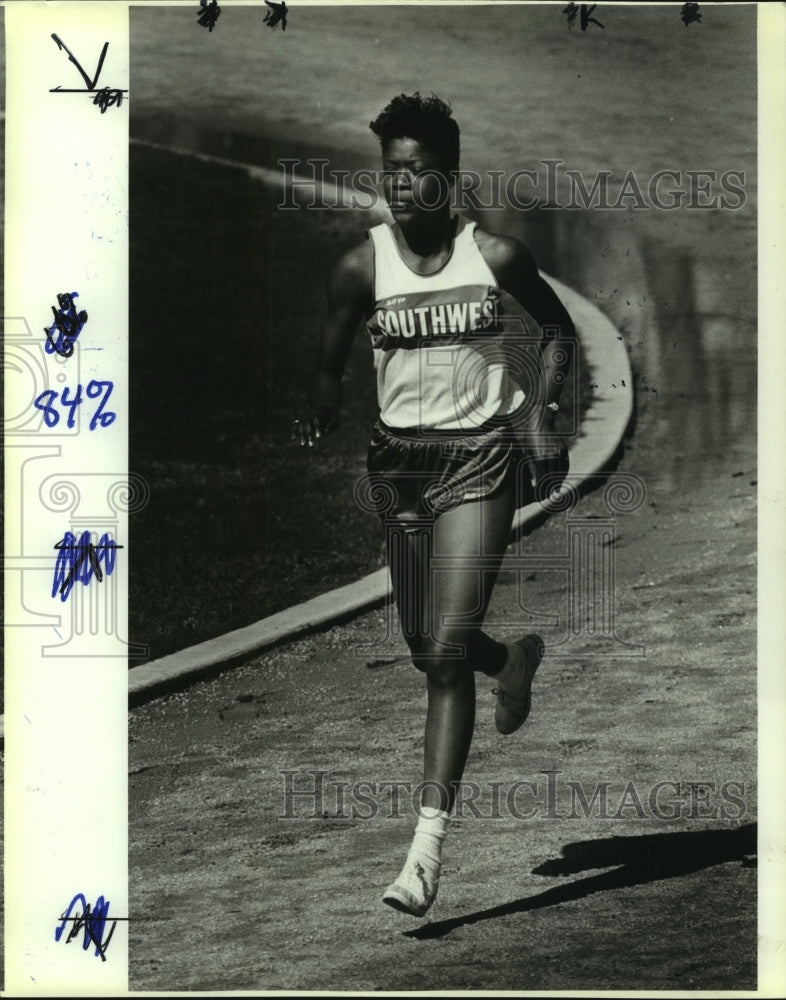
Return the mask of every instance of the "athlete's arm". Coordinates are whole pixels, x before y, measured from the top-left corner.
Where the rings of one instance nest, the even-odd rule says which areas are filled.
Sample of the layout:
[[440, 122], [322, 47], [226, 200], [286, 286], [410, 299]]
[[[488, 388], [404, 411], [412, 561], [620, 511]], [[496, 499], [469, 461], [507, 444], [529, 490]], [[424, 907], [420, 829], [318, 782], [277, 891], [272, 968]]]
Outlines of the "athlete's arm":
[[569, 467], [567, 447], [559, 441], [556, 447], [552, 437], [556, 412], [552, 404], [557, 404], [572, 360], [575, 328], [569, 314], [549, 284], [540, 276], [534, 259], [524, 245], [514, 238], [494, 235], [476, 230], [478, 246], [502, 288], [514, 297], [542, 328], [558, 328], [559, 336], [543, 334], [539, 345], [541, 361], [545, 375], [545, 395], [539, 407], [533, 412], [526, 430], [530, 435], [529, 450], [532, 457], [531, 475], [534, 487], [541, 478], [548, 476], [551, 484], [564, 479]]
[[309, 410], [306, 414], [294, 422], [292, 436], [303, 444], [313, 445], [315, 440], [339, 426], [342, 395], [341, 381], [355, 334], [361, 320], [371, 303], [373, 283], [373, 253], [370, 240], [344, 254], [336, 263], [329, 277], [327, 290], [328, 312], [322, 331], [308, 393]]
[[494, 235], [477, 231], [478, 246], [502, 288], [514, 297], [542, 328], [557, 328], [560, 336], [544, 335], [540, 343], [541, 358], [546, 375], [546, 393], [543, 403], [542, 421], [553, 422], [554, 409], [548, 405], [557, 403], [572, 359], [575, 329], [569, 314], [552, 288], [539, 274], [534, 258], [524, 245], [514, 238]]

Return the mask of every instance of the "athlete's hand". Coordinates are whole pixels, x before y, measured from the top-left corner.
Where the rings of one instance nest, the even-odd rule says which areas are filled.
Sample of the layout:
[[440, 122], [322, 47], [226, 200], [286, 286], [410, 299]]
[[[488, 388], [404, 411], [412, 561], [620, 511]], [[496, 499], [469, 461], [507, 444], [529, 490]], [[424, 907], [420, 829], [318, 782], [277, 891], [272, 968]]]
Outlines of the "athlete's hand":
[[527, 469], [536, 500], [542, 502], [558, 496], [569, 470], [569, 459], [567, 446], [555, 431], [556, 411], [550, 408], [544, 408], [531, 416], [525, 425], [522, 443], [525, 449]]
[[340, 423], [336, 415], [322, 415], [310, 414], [293, 420], [291, 439], [298, 442], [303, 447], [307, 446], [312, 447], [320, 438], [336, 429]]
[[552, 439], [548, 440], [536, 438], [527, 448], [527, 466], [536, 499], [542, 501], [558, 495], [569, 471], [569, 460], [568, 449], [564, 442]]

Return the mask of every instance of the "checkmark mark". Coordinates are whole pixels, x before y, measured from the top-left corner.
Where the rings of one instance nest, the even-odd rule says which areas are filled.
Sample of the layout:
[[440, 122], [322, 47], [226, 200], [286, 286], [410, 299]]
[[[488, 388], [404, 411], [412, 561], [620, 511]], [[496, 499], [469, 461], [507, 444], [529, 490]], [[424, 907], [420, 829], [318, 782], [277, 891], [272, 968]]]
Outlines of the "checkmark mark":
[[51, 36], [60, 49], [64, 49], [68, 53], [69, 59], [76, 67], [83, 79], [89, 91], [94, 91], [100, 75], [109, 43], [105, 42], [100, 55], [94, 78], [91, 80], [79, 62], [58, 35], [53, 33]]

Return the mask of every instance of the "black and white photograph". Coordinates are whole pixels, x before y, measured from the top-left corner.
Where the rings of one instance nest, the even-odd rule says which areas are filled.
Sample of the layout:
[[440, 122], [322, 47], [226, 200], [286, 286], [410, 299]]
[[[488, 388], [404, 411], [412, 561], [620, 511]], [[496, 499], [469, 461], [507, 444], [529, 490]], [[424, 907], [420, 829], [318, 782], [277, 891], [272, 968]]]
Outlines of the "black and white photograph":
[[[87, 894], [68, 917], [79, 962], [112, 963], [112, 935], [127, 942], [129, 992], [649, 992], [781, 995], [783, 851], [771, 805], [783, 704], [778, 628], [782, 531], [773, 497], [783, 489], [780, 454], [779, 349], [762, 384], [777, 277], [762, 190], [782, 220], [783, 196], [761, 171], [767, 86], [782, 95], [782, 64], [770, 83], [762, 67], [782, 58], [783, 7], [763, 4], [193, 2], [128, 4], [128, 79], [103, 90], [97, 117], [128, 117], [127, 533], [88, 545], [93, 574], [72, 570], [74, 596], [99, 603], [110, 590], [110, 552], [128, 577], [120, 656], [127, 657], [127, 913]], [[96, 101], [101, 62], [78, 67]]]

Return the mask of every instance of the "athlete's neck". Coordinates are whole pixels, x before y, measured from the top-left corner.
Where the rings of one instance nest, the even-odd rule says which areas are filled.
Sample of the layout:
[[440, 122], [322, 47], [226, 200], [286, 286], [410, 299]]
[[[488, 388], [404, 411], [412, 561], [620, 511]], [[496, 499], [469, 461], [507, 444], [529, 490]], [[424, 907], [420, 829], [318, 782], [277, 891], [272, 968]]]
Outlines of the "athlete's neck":
[[449, 209], [444, 212], [434, 212], [410, 221], [401, 220], [397, 222], [400, 245], [402, 249], [407, 250], [416, 256], [425, 259], [431, 259], [449, 251], [456, 233], [457, 217], [451, 216]]

